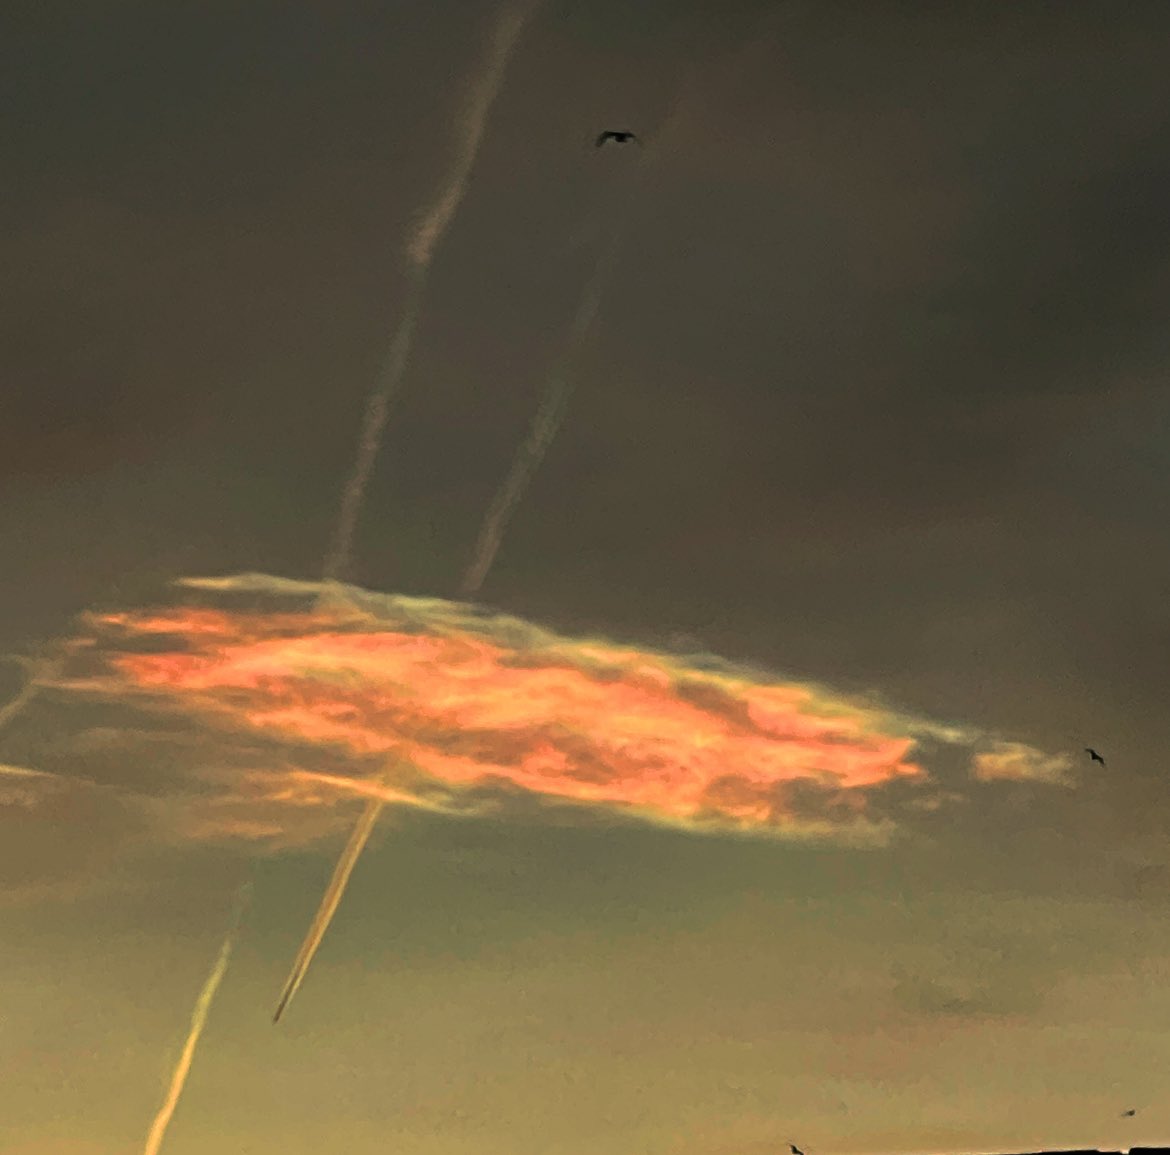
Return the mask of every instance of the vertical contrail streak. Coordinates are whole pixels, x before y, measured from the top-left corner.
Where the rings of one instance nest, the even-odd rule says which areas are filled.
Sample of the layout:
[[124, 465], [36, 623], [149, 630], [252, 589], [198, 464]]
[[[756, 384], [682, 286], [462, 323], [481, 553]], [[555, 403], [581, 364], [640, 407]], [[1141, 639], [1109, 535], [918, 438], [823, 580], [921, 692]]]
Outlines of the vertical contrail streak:
[[337, 526], [323, 569], [326, 583], [342, 580], [348, 563], [359, 511], [384, 432], [390, 406], [405, 371], [423, 303], [427, 277], [434, 253], [465, 193], [471, 171], [484, 136], [488, 116], [501, 87], [511, 53], [524, 26], [534, 10], [535, 3], [507, 6], [493, 31], [484, 68], [473, 85], [452, 162], [444, 182], [407, 242], [407, 294], [403, 314], [368, 400], [363, 418], [355, 464], [343, 491]]
[[354, 829], [340, 858], [313, 921], [299, 950], [274, 1015], [273, 1022], [278, 1023], [284, 1011], [296, 993], [319, 946], [343, 895], [351, 873], [375, 826], [385, 802], [380, 799], [371, 799]]
[[150, 1130], [143, 1155], [157, 1155], [187, 1079], [198, 1042], [205, 1025], [211, 1005], [225, 973], [253, 887], [250, 882], [242, 887], [236, 902], [233, 921], [212, 969], [196, 1001], [187, 1038], [171, 1079], [167, 1094]]

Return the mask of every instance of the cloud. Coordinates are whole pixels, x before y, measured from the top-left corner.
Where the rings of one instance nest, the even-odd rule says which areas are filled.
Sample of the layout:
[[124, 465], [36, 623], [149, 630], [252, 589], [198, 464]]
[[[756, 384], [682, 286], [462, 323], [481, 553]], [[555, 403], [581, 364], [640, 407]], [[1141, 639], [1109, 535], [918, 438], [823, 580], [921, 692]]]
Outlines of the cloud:
[[135, 798], [83, 779], [18, 766], [0, 765], [0, 895], [5, 906], [51, 898], [70, 900], [95, 887], [105, 886], [111, 880], [99, 877], [100, 870], [146, 840], [150, 827], [149, 816]]
[[0, 777], [4, 776], [18, 778], [32, 778], [41, 779], [54, 777], [45, 772], [36, 770], [29, 768], [7, 764], [0, 764]]
[[[70, 733], [66, 720], [54, 712], [61, 733], [41, 751], [41, 762], [55, 770], [37, 772], [45, 781], [61, 782], [99, 780], [108, 794], [137, 816], [153, 843], [166, 846], [237, 845], [268, 853], [319, 843], [343, 831], [349, 820], [346, 802], [356, 805], [375, 795], [390, 803], [407, 801], [402, 792], [374, 780], [353, 777], [351, 764], [328, 752], [298, 751], [300, 759], [275, 743], [206, 733], [201, 727], [168, 727], [149, 717], [131, 725], [86, 727]], [[73, 778], [82, 767], [90, 778], [86, 780]], [[115, 713], [115, 707], [106, 703], [102, 712]], [[410, 797], [411, 804], [426, 806]]]
[[43, 771], [22, 766], [0, 763], [0, 812], [9, 807], [17, 807], [27, 810], [35, 809], [52, 793], [70, 787], [72, 780]]
[[[63, 736], [38, 764], [119, 786], [159, 837], [177, 842], [240, 842], [266, 850], [315, 843], [340, 833], [359, 801], [372, 799], [454, 815], [557, 806], [605, 820], [642, 821], [700, 831], [881, 844], [927, 802], [946, 806], [919, 757], [933, 745], [979, 741], [977, 735], [705, 654], [684, 656], [591, 638], [563, 636], [521, 619], [442, 599], [398, 597], [338, 586], [324, 603], [321, 585], [253, 574], [181, 581], [174, 602], [131, 611], [86, 615], [68, 670], [47, 683], [55, 688], [54, 732]], [[985, 775], [1014, 766], [1043, 779], [1044, 757], [1019, 744], [999, 743], [977, 763]], [[92, 722], [94, 711], [118, 724], [69, 729], [72, 711]]]
[[264, 614], [191, 607], [91, 617], [97, 646], [91, 671], [64, 684], [165, 711], [192, 714], [216, 729], [310, 749], [329, 748], [370, 764], [391, 763], [402, 797], [427, 803], [427, 781], [451, 801], [466, 789], [496, 782], [555, 799], [636, 810], [663, 821], [782, 827], [799, 823], [800, 799], [838, 790], [858, 801], [835, 807], [841, 819], [863, 810], [859, 792], [892, 778], [923, 773], [908, 757], [914, 740], [871, 711], [799, 685], [768, 682], [710, 659], [704, 668], [672, 657], [596, 640], [562, 638], [518, 619], [480, 614], [475, 608], [433, 599], [381, 598], [362, 595], [362, 604], [335, 612], [272, 610]]
[[972, 760], [972, 774], [979, 781], [987, 782], [1000, 780], [1035, 781], [1056, 784], [1071, 785], [1072, 762], [1067, 755], [1052, 756], [1021, 743], [1000, 741], [995, 743], [991, 750], [977, 753]]

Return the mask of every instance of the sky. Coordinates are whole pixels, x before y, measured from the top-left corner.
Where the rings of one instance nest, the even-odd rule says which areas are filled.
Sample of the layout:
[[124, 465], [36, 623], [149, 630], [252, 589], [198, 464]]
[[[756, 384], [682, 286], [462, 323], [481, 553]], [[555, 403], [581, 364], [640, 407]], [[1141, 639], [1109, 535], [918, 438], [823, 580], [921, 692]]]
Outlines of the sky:
[[[513, 46], [455, 209], [433, 249], [410, 351], [359, 508], [340, 609], [315, 601], [370, 393], [413, 290], [410, 241], [452, 168], [500, 10], [494, 2], [45, 1], [5, 6], [0, 31], [0, 828], [0, 1149], [7, 1155], [91, 1155], [143, 1149], [234, 916], [240, 924], [161, 1150], [164, 1154], [705, 1155], [968, 1153], [1169, 1141], [1170, 723], [1170, 535], [1170, 11], [1162, 3], [954, 4], [555, 0], [536, 5]], [[483, 520], [550, 382], [569, 382], [563, 417], [516, 507], [472, 610], [457, 601]], [[276, 1001], [346, 839], [371, 795], [387, 803], [296, 999], [274, 1026]], [[592, 147], [602, 128], [633, 128], [643, 145]]]

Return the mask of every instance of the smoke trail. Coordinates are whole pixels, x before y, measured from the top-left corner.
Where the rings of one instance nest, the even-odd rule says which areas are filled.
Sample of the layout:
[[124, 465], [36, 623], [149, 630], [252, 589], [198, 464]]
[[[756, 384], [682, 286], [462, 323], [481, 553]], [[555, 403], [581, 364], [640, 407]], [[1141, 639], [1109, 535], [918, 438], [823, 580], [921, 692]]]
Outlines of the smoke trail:
[[[630, 205], [627, 201], [583, 291], [570, 327], [565, 349], [549, 380], [528, 432], [487, 512], [469, 565], [459, 588], [460, 597], [469, 597], [478, 592], [492, 565], [507, 527], [535, 472], [560, 428], [575, 384], [572, 371], [596, 318], [605, 286], [619, 255], [624, 240]], [[629, 200], [633, 199], [645, 178], [649, 162], [657, 152], [652, 141], [639, 167]], [[665, 137], [678, 119], [680, 101], [676, 101], [658, 137]]]
[[358, 858], [365, 846], [385, 804], [382, 799], [374, 798], [368, 804], [354, 829], [337, 865], [314, 919], [296, 957], [273, 1018], [274, 1023], [278, 1022], [287, 1006], [299, 988], [337, 908]]
[[157, 1155], [180, 1097], [191, 1066], [195, 1050], [204, 1027], [213, 1000], [226, 970], [239, 930], [241, 922], [251, 896], [252, 883], [248, 882], [241, 889], [237, 898], [232, 923], [212, 970], [199, 995], [192, 1016], [190, 1030], [173, 1074], [166, 1097], [151, 1127], [144, 1150], [144, 1155]]
[[453, 161], [441, 188], [413, 232], [407, 246], [408, 284], [404, 311], [370, 395], [363, 418], [357, 457], [343, 493], [335, 535], [324, 564], [324, 578], [327, 583], [341, 580], [348, 562], [359, 510], [381, 442], [391, 402], [403, 376], [422, 307], [427, 276], [436, 249], [466, 191], [469, 176], [485, 132], [488, 115], [497, 96], [515, 43], [535, 8], [535, 3], [505, 7], [493, 32], [484, 68], [472, 88]]

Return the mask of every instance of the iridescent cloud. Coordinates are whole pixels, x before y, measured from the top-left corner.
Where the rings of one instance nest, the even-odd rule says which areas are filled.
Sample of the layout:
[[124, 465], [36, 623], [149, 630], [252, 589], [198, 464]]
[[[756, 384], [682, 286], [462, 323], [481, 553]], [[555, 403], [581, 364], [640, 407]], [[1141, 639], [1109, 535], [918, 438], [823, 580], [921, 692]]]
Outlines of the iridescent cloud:
[[[889, 829], [888, 809], [869, 806], [876, 793], [898, 782], [926, 787], [931, 779], [915, 757], [920, 738], [968, 745], [965, 733], [707, 656], [680, 656], [592, 638], [572, 638], [464, 603], [387, 595], [252, 574], [218, 579], [184, 579], [182, 604], [87, 616], [69, 670], [54, 685], [137, 709], [156, 720], [200, 722], [190, 758], [203, 782], [221, 787], [196, 799], [208, 831], [249, 838], [275, 837], [289, 811], [319, 811], [356, 794], [456, 813], [502, 804], [517, 793], [693, 829], [853, 837]], [[250, 751], [238, 765], [222, 751]]]

